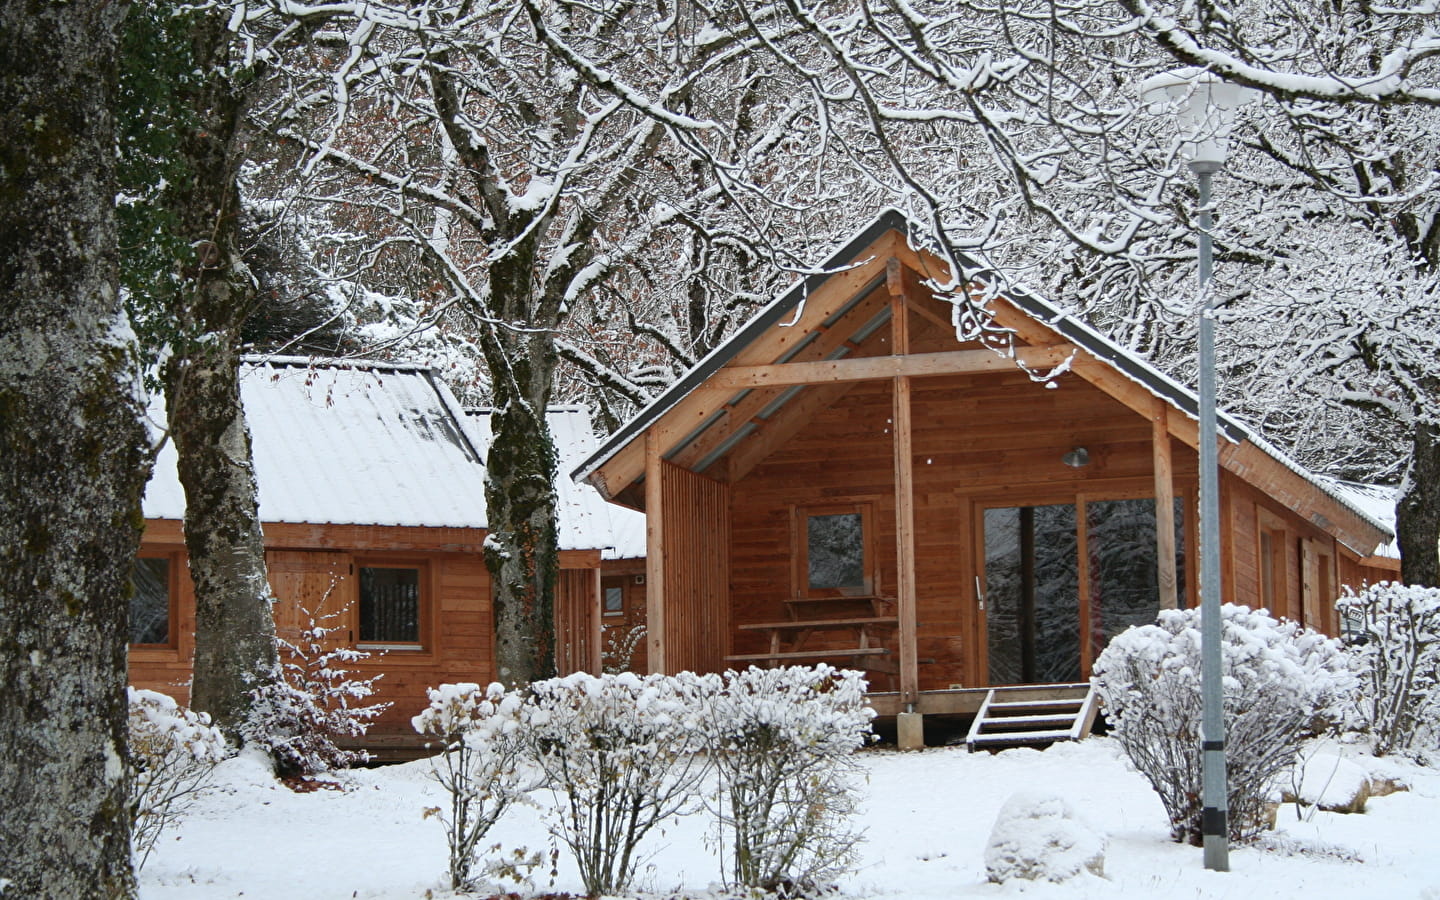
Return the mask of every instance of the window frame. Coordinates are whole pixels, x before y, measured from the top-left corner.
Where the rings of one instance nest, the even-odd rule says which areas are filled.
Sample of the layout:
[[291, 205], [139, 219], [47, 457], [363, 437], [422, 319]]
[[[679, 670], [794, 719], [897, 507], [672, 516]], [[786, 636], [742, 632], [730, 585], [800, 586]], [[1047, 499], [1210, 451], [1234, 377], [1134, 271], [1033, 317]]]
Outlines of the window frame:
[[[627, 594], [624, 576], [607, 576], [602, 579], [601, 590], [601, 609], [602, 617], [617, 619], [625, 619], [627, 611]], [[618, 609], [612, 610], [607, 607], [607, 598], [611, 590], [619, 591], [620, 603]], [[606, 581], [616, 581], [618, 584], [605, 584]]]
[[[879, 562], [877, 548], [873, 501], [855, 500], [791, 505], [792, 595], [799, 598], [864, 598], [880, 596]], [[861, 560], [862, 584], [857, 587], [814, 588], [810, 586], [809, 569], [809, 518], [844, 514], [859, 514], [861, 522]]]
[[[162, 559], [167, 562], [166, 583], [167, 599], [166, 642], [140, 643], [130, 642], [127, 632], [127, 647], [133, 650], [149, 650], [172, 651], [178, 649], [178, 604], [180, 589], [180, 568], [183, 563], [182, 555], [179, 551], [143, 550], [136, 553], [133, 564], [143, 559]], [[129, 612], [127, 608], [127, 623], [129, 620]]]
[[[354, 645], [356, 649], [392, 653], [415, 653], [430, 652], [432, 648], [431, 632], [433, 625], [434, 596], [431, 565], [428, 559], [413, 557], [394, 557], [365, 555], [353, 557], [354, 586], [353, 621]], [[361, 637], [362, 570], [367, 568], [413, 570], [417, 571], [417, 606], [416, 641], [388, 641], [366, 640]]]

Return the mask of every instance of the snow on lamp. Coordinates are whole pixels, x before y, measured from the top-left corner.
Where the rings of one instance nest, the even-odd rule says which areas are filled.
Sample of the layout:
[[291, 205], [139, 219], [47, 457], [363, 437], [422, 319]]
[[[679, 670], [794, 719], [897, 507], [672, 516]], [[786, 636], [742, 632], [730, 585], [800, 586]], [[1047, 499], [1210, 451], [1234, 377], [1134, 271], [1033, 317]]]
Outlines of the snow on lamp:
[[1141, 85], [1141, 96], [1154, 112], [1169, 112], [1175, 118], [1182, 140], [1180, 151], [1192, 167], [1201, 166], [1213, 172], [1225, 163], [1236, 109], [1258, 98], [1259, 91], [1225, 81], [1213, 72], [1194, 67], [1187, 67], [1158, 74], [1146, 79]]

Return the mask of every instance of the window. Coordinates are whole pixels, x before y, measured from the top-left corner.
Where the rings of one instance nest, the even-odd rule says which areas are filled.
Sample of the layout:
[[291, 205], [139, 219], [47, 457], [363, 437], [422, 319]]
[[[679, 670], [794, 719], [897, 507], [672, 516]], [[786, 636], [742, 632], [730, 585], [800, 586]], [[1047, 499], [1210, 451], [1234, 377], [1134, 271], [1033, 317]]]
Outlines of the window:
[[603, 611], [605, 615], [624, 615], [624, 591], [622, 586], [606, 586], [604, 590], [603, 603]]
[[171, 598], [171, 561], [169, 557], [139, 557], [134, 562], [131, 578], [130, 619], [129, 643], [145, 645], [169, 645], [170, 639]]
[[1259, 515], [1258, 530], [1258, 603], [1275, 617], [1299, 618], [1289, 608], [1286, 532], [1283, 523], [1276, 517], [1262, 510]]
[[361, 643], [389, 645], [418, 645], [421, 641], [421, 569], [416, 567], [363, 565], [359, 569], [359, 639]]
[[797, 509], [795, 513], [796, 530], [797, 584], [801, 596], [862, 596], [874, 592], [874, 579], [872, 575], [873, 555], [870, 549], [869, 504], [846, 504], [821, 508]]

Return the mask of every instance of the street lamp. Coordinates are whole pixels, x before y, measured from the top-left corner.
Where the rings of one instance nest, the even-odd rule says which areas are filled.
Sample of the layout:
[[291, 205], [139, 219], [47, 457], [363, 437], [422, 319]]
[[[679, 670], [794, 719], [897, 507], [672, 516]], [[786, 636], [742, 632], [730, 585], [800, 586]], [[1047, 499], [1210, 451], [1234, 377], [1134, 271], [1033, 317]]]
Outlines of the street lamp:
[[1202, 779], [1202, 829], [1204, 864], [1208, 870], [1228, 871], [1228, 818], [1221, 654], [1221, 612], [1218, 456], [1216, 442], [1216, 383], [1214, 349], [1214, 300], [1208, 294], [1212, 268], [1211, 178], [1224, 164], [1235, 110], [1258, 95], [1254, 90], [1227, 83], [1213, 73], [1194, 67], [1153, 75], [1141, 84], [1142, 97], [1148, 105], [1161, 106], [1175, 117], [1182, 141], [1180, 151], [1199, 182], [1198, 249], [1200, 300], [1199, 343], [1199, 454], [1201, 514], [1201, 533]]

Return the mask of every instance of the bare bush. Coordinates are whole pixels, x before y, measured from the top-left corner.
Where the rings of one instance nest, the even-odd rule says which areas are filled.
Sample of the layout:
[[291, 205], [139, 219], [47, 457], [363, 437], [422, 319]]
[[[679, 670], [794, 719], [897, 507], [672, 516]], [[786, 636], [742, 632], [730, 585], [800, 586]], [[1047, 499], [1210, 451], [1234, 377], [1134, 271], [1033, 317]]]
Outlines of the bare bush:
[[371, 720], [389, 707], [389, 703], [368, 704], [363, 702], [375, 693], [374, 684], [382, 675], [356, 679], [348, 666], [370, 657], [371, 653], [338, 644], [329, 637], [342, 629], [341, 622], [348, 606], [329, 613], [323, 608], [331, 593], [327, 591], [315, 610], [305, 611], [309, 621], [294, 643], [277, 638], [282, 661], [279, 678], [255, 688], [251, 715], [241, 730], [247, 744], [259, 746], [272, 756], [280, 775], [308, 775], [365, 762], [369, 757], [365, 751], [341, 748], [335, 739], [364, 736]]
[[638, 849], [645, 836], [668, 819], [696, 809], [698, 785], [706, 769], [703, 754], [703, 708], [696, 698], [715, 677], [683, 673], [673, 676], [621, 674], [597, 676], [578, 674], [531, 684], [527, 736], [534, 758], [558, 802], [552, 832], [572, 852], [588, 895], [618, 894], [630, 886], [641, 860]]
[[523, 736], [524, 700], [519, 692], [508, 692], [497, 682], [482, 690], [477, 683], [444, 684], [427, 692], [431, 704], [411, 721], [416, 731], [439, 742], [444, 751], [433, 761], [433, 775], [449, 795], [449, 810], [429, 809], [445, 825], [449, 856], [449, 872], [452, 890], [467, 890], [476, 886], [473, 873], [479, 842], [512, 804], [527, 801], [528, 791], [535, 787], [527, 771]]
[[873, 711], [864, 701], [866, 683], [862, 672], [837, 670], [823, 665], [726, 672], [722, 689], [711, 698], [712, 714], [707, 717], [711, 760], [720, 777], [715, 807], [722, 842], [731, 845], [729, 877], [734, 885], [786, 896], [812, 893], [850, 866], [860, 835], [850, 827], [857, 805], [858, 766], [851, 755], [867, 741]]
[[1356, 705], [1361, 727], [1372, 735], [1376, 754], [1415, 751], [1425, 744], [1435, 747], [1434, 723], [1440, 712], [1440, 589], [1383, 582], [1356, 594], [1352, 592], [1336, 601], [1347, 636], [1358, 662], [1361, 687]]
[[[1275, 781], [1295, 763], [1301, 741], [1317, 721], [1337, 717], [1340, 698], [1355, 684], [1349, 661], [1337, 642], [1292, 622], [1275, 620], [1265, 612], [1227, 604], [1222, 609], [1222, 662], [1230, 840], [1248, 841], [1268, 826], [1266, 811]], [[1149, 780], [1167, 811], [1174, 840], [1201, 844], [1202, 731], [1200, 611], [1162, 610], [1157, 624], [1131, 628], [1115, 638], [1095, 662], [1093, 677], [1115, 736], [1137, 769]]]
[[143, 867], [162, 832], [184, 814], [204, 789], [216, 763], [228, 756], [230, 749], [221, 731], [212, 725], [208, 716], [181, 706], [165, 693], [128, 688], [129, 707], [128, 726], [131, 768], [127, 802], [134, 824], [132, 832], [132, 850], [138, 868]]

